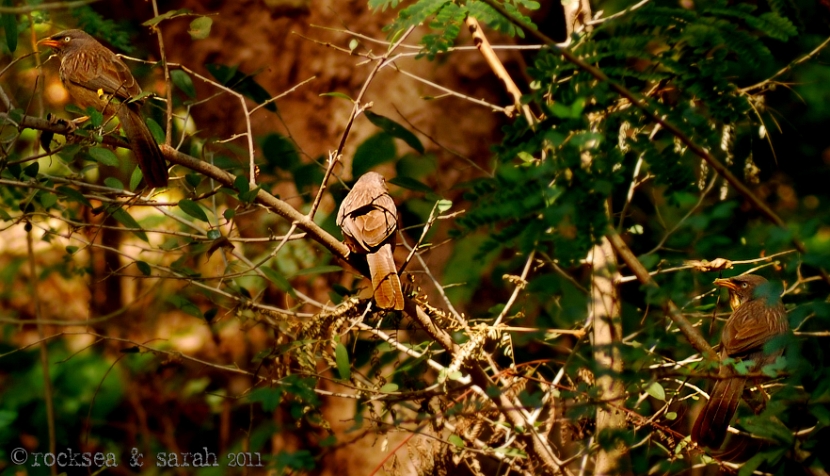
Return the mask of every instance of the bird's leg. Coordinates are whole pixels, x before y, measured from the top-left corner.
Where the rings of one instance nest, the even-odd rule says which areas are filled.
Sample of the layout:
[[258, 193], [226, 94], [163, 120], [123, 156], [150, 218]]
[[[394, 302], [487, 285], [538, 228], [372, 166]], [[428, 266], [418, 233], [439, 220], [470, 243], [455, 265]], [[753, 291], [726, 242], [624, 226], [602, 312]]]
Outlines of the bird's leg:
[[89, 119], [88, 115], [80, 118], [69, 120], [64, 119], [49, 113], [47, 116], [47, 120], [50, 125], [63, 125], [69, 128], [69, 133], [73, 132], [77, 129], [80, 124]]
[[69, 128], [73, 131], [79, 128], [81, 124], [82, 124], [90, 119], [90, 117], [88, 116], [82, 116], [68, 121]]
[[770, 398], [769, 394], [764, 390], [761, 384], [762, 380], [758, 379], [752, 380], [753, 386], [747, 385], [743, 394], [744, 400], [750, 407], [756, 415], [762, 412], [765, 408]]

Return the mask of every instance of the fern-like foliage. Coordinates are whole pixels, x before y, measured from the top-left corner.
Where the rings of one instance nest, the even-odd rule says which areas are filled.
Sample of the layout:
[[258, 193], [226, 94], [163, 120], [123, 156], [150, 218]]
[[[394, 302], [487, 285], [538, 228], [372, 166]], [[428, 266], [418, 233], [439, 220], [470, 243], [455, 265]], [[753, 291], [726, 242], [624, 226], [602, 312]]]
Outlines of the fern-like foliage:
[[[474, 0], [459, 2], [448, 0], [419, 0], [401, 9], [396, 20], [385, 28], [393, 36], [400, 31], [416, 25], [427, 24], [435, 33], [426, 34], [420, 42], [424, 48], [420, 56], [425, 56], [430, 60], [440, 53], [446, 52], [454, 43], [460, 32], [465, 18], [469, 15], [492, 28], [510, 35], [524, 37], [524, 32], [487, 4]], [[525, 11], [539, 9], [539, 3], [531, 0], [508, 0], [503, 3], [504, 8], [514, 16], [521, 19], [527, 24], [532, 25], [531, 19], [522, 12]], [[369, 4], [372, 8], [382, 10], [388, 7], [396, 7], [400, 0], [370, 0]]]
[[[657, 186], [664, 187], [669, 201], [676, 201], [696, 190], [699, 159], [607, 86], [547, 49], [540, 51], [530, 71], [536, 87], [525, 99], [543, 120], [532, 127], [520, 118], [504, 129], [505, 139], [496, 150], [499, 166], [496, 178], [476, 183], [468, 197], [475, 204], [458, 223], [462, 232], [487, 227], [492, 233], [481, 254], [500, 248], [514, 248], [525, 253], [535, 248], [565, 263], [578, 261], [605, 232], [608, 221], [606, 206], [625, 196], [635, 164], [641, 160]], [[577, 43], [574, 53], [601, 69], [610, 77], [646, 99], [652, 107], [709, 151], [720, 151], [722, 125], [731, 124], [747, 135], [757, 124], [750, 102], [739, 86], [759, 80], [776, 66], [767, 41], [786, 41], [798, 33], [792, 22], [774, 11], [758, 12], [756, 6], [715, 1], [699, 3], [696, 10], [679, 9], [666, 2], [654, 2], [617, 22], [604, 23]], [[470, 1], [467, 10], [486, 13], [489, 9]], [[495, 19], [487, 24], [495, 27], [501, 23]]]

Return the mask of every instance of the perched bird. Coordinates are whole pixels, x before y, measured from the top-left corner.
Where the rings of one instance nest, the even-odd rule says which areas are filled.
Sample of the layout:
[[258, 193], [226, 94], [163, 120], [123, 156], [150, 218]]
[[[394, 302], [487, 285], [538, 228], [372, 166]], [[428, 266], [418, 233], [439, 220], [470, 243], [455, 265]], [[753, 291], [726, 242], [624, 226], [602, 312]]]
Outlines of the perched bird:
[[77, 106], [84, 108], [92, 107], [108, 116], [117, 115], [147, 184], [153, 187], [167, 186], [168, 174], [166, 163], [161, 151], [140, 113], [140, 103], [130, 100], [141, 94], [141, 89], [127, 67], [121, 59], [91, 36], [80, 30], [74, 29], [61, 32], [38, 42], [51, 48], [60, 59], [60, 79]]
[[[755, 275], [744, 275], [726, 279], [716, 279], [714, 284], [727, 288], [730, 296], [730, 304], [733, 311], [722, 330], [720, 357], [753, 361], [750, 371], [757, 371], [765, 365], [774, 362], [777, 356], [781, 355], [781, 350], [769, 353], [763, 352], [764, 345], [772, 339], [787, 332], [789, 327], [786, 312], [779, 296], [770, 294], [761, 287], [768, 283], [765, 278]], [[739, 375], [732, 365], [721, 365], [708, 402], [698, 416], [694, 424], [691, 436], [692, 440], [700, 445], [717, 450], [723, 444], [729, 424], [737, 409], [747, 379]]]
[[347, 244], [352, 252], [366, 254], [372, 282], [375, 301], [380, 308], [400, 310], [404, 307], [403, 295], [393, 255], [393, 249], [397, 227], [397, 211], [393, 200], [388, 193], [385, 180], [379, 173], [367, 172], [357, 181], [340, 206], [336, 222], [341, 229]]

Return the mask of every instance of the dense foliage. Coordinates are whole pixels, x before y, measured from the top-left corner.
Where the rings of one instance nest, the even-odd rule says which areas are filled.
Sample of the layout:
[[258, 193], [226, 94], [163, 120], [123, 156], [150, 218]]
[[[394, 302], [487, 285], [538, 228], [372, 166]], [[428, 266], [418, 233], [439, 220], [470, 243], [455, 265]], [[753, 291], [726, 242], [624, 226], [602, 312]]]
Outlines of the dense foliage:
[[[221, 467], [203, 468], [199, 474], [225, 474], [230, 459], [254, 472], [269, 468], [284, 473], [332, 469], [360, 440], [377, 441], [382, 454], [359, 470], [409, 474], [481, 474], [684, 473], [695, 467], [740, 474], [824, 474], [830, 442], [830, 360], [823, 348], [830, 320], [829, 191], [815, 181], [830, 178], [825, 54], [830, 13], [821, 3], [794, 0], [594, 2], [595, 13], [571, 26], [568, 45], [555, 45], [532, 22], [544, 26], [537, 1], [368, 0], [376, 15], [395, 10], [381, 51], [360, 45], [358, 33], [335, 45], [334, 54], [355, 56], [365, 88], [326, 90], [321, 96], [353, 106], [338, 147], [330, 156], [311, 157], [292, 135], [272, 131], [253, 137], [251, 118], [286, 115], [254, 72], [223, 64], [131, 64], [137, 77], [169, 78], [144, 112], [177, 177], [169, 190], [147, 193], [113, 122], [97, 111], [67, 106], [68, 116], [91, 116], [76, 128], [46, 116], [36, 90], [47, 54], [27, 58], [25, 41], [57, 31], [48, 22], [80, 26], [123, 52], [130, 48], [128, 31], [88, 6], [67, 12], [38, 9], [38, 1], [2, 3], [31, 8], [27, 15], [0, 9], [5, 36], [0, 119], [0, 215], [4, 248], [0, 254], [0, 469], [17, 468], [12, 449], [47, 452], [50, 445], [116, 454], [126, 464], [133, 448], [150, 455], [210, 450], [219, 453]], [[490, 157], [462, 160], [422, 130], [372, 111], [364, 96], [382, 65], [396, 62], [400, 45], [414, 46], [412, 30], [420, 31], [417, 58], [443, 68], [459, 54], [474, 17], [488, 36], [539, 46], [498, 56], [522, 91], [520, 102], [485, 108], [465, 94], [470, 115], [507, 111]], [[722, 452], [697, 448], [688, 433], [718, 365], [694, 338], [716, 345], [730, 304], [711, 283], [714, 278], [752, 271], [774, 283], [766, 292], [783, 296], [792, 333], [767, 345], [785, 354], [761, 370], [763, 387], [748, 393], [732, 425], [741, 431]], [[334, 220], [347, 185], [374, 168], [386, 172], [401, 215], [397, 264], [406, 263], [404, 313], [372, 309], [364, 280], [365, 260], [346, 251]], [[155, 30], [185, 17], [193, 42], [211, 36], [211, 25], [224, 19], [178, 8], [141, 22]], [[220, 137], [198, 118], [198, 108], [218, 102], [220, 111], [243, 106], [241, 133]], [[352, 126], [366, 117], [369, 132], [350, 158], [341, 157]], [[165, 475], [174, 462], [150, 457], [149, 468]], [[464, 167], [452, 189], [441, 180], [460, 163]], [[50, 468], [25, 465], [30, 474], [46, 474]], [[60, 306], [63, 293], [79, 303]]]

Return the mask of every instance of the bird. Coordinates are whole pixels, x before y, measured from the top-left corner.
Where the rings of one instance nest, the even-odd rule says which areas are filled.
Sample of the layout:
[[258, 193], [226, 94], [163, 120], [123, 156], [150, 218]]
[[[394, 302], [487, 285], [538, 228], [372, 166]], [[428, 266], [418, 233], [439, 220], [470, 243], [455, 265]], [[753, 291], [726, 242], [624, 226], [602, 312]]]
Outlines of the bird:
[[397, 212], [395, 204], [388, 191], [384, 177], [377, 172], [368, 172], [359, 178], [342, 202], [335, 221], [342, 231], [347, 245], [352, 253], [366, 254], [369, 267], [375, 301], [380, 308], [400, 310], [404, 309], [404, 299], [393, 255], [393, 249], [397, 227]]
[[[730, 305], [733, 311], [722, 330], [720, 355], [721, 359], [730, 358], [742, 361], [753, 360], [750, 371], [757, 371], [765, 365], [774, 362], [783, 350], [764, 352], [764, 345], [774, 338], [788, 332], [789, 326], [786, 311], [779, 296], [770, 294], [767, 280], [761, 276], [749, 274], [725, 279], [716, 279], [713, 284], [729, 289]], [[699, 445], [713, 449], [718, 449], [722, 446], [730, 422], [736, 411], [744, 389], [747, 379], [739, 374], [732, 365], [720, 365], [717, 378], [708, 401], [695, 420], [690, 439]]]
[[168, 182], [168, 172], [164, 157], [150, 130], [145, 123], [140, 112], [140, 102], [131, 100], [141, 94], [141, 89], [125, 63], [116, 55], [83, 30], [71, 29], [55, 34], [38, 42], [51, 48], [60, 60], [60, 79], [76, 105], [84, 109], [92, 107], [106, 116], [116, 115], [126, 136], [147, 184], [152, 187], [165, 187]]

